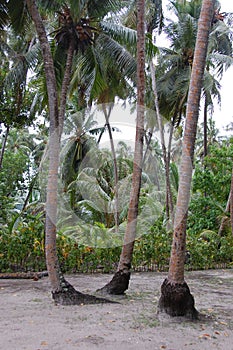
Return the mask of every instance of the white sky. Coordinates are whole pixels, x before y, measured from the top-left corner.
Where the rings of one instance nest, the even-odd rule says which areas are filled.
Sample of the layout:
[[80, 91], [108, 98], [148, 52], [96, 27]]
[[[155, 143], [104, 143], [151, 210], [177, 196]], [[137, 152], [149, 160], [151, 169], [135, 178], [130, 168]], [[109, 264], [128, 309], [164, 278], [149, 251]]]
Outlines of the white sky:
[[[231, 101], [233, 97], [232, 91], [233, 77], [233, 66], [227, 70], [224, 74], [222, 79], [220, 82], [221, 86], [221, 106], [215, 105], [213, 116], [214, 121], [215, 119], [216, 126], [220, 131], [222, 135], [224, 127], [233, 122], [233, 111], [231, 105]], [[220, 12], [233, 13], [233, 0], [218, 0], [221, 4], [221, 8]], [[166, 7], [169, 2], [168, 0], [163, 0], [164, 9], [166, 12]], [[203, 118], [201, 112], [200, 114], [199, 120], [201, 123]], [[157, 40], [158, 47], [159, 45]]]
[[[221, 107], [216, 104], [214, 108], [213, 119], [215, 120], [216, 126], [219, 130], [221, 135], [226, 135], [224, 128], [232, 122], [233, 122], [233, 110], [231, 104], [233, 96], [232, 90], [233, 80], [233, 66], [227, 70], [220, 82], [221, 86]], [[111, 124], [119, 128], [122, 132], [114, 132], [114, 140], [118, 141], [123, 140], [129, 143], [133, 146], [135, 135], [135, 113], [131, 116], [128, 108], [125, 109], [120, 106], [120, 104], [115, 104], [114, 110], [112, 111], [110, 120]], [[221, 0], [221, 12], [233, 12], [233, 0]], [[108, 147], [109, 143], [109, 138], [107, 132], [103, 135], [101, 145], [104, 147]], [[165, 46], [164, 40], [166, 39], [162, 36], [156, 39], [156, 45], [161, 46]], [[102, 125], [106, 124], [103, 118], [103, 114], [100, 112], [98, 115], [98, 122]], [[199, 123], [203, 123], [203, 113], [201, 109], [199, 117]], [[163, 0], [163, 5], [166, 13], [166, 6], [170, 0]]]
[[[221, 108], [218, 106], [215, 107], [214, 113], [213, 117], [216, 123], [217, 129], [218, 127], [221, 131], [223, 127], [224, 127], [232, 122], [233, 122], [233, 111], [231, 105], [231, 101], [233, 97], [232, 89], [233, 79], [233, 67], [231, 66], [224, 74], [224, 75], [220, 83], [221, 83], [222, 88], [221, 89]], [[229, 12], [233, 13], [233, 0], [220, 0], [221, 6], [221, 12]]]

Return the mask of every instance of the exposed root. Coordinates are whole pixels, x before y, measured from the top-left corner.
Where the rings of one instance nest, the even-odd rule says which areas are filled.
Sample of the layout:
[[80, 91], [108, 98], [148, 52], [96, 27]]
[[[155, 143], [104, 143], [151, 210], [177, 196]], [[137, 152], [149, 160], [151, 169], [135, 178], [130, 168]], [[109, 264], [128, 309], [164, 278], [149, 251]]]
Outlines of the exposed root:
[[165, 312], [171, 316], [185, 316], [192, 319], [198, 319], [198, 312], [195, 308], [194, 303], [195, 305], [194, 299], [192, 295], [186, 282], [179, 284], [173, 284], [167, 279], [165, 279], [161, 287], [161, 296], [159, 302], [159, 311]]
[[97, 290], [97, 292], [102, 294], [119, 295], [123, 295], [128, 288], [129, 284], [130, 276], [130, 272], [125, 272], [120, 270], [115, 273], [111, 281], [103, 287], [102, 288]]
[[92, 295], [84, 294], [76, 290], [69, 282], [65, 281], [65, 286], [63, 285], [62, 289], [63, 290], [59, 291], [52, 292], [52, 297], [56, 304], [65, 305], [77, 305], [90, 304], [111, 303], [117, 303], [117, 302], [103, 298], [96, 297]]

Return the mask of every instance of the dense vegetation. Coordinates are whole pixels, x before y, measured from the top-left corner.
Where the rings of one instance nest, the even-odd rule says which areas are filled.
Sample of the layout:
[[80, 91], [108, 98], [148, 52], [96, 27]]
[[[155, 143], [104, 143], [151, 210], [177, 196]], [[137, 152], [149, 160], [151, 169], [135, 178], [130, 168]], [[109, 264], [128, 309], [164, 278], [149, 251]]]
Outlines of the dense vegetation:
[[[4, 157], [3, 168], [0, 173], [1, 179], [1, 229], [0, 250], [1, 254], [0, 267], [1, 272], [12, 271], [42, 270], [46, 269], [44, 252], [44, 205], [41, 199], [44, 195], [40, 190], [40, 183], [36, 178], [26, 206], [24, 206], [34, 176], [32, 168], [36, 174], [37, 156], [35, 150], [41, 149], [36, 144], [31, 151], [25, 144], [22, 130], [11, 129]], [[208, 156], [204, 160], [199, 156], [200, 149], [196, 150], [196, 159], [192, 193], [189, 211], [187, 238], [187, 255], [186, 268], [198, 269], [232, 265], [233, 247], [233, 239], [230, 227], [229, 213], [225, 212], [230, 188], [232, 163], [233, 159], [233, 139], [227, 137], [222, 140], [215, 141], [209, 148]], [[123, 229], [117, 234], [111, 232], [107, 226], [114, 227], [114, 219], [112, 214], [108, 215], [96, 209], [104, 191], [107, 201], [111, 200], [111, 193], [113, 186], [113, 170], [109, 161], [111, 154], [106, 150], [99, 150], [98, 158], [104, 157], [103, 167], [98, 168], [99, 173], [95, 178], [99, 179], [96, 184], [92, 182], [91, 190], [95, 194], [92, 204], [90, 199], [82, 199], [78, 187], [71, 186], [69, 197], [73, 204], [73, 195], [78, 196], [79, 200], [75, 205], [76, 217], [82, 217], [78, 227], [67, 220], [58, 233], [57, 246], [62, 269], [67, 272], [113, 271], [119, 259]], [[145, 227], [145, 223], [139, 221], [138, 237], [136, 241], [133, 260], [133, 268], [145, 270], [153, 269], [164, 270], [168, 267], [172, 234], [166, 228], [164, 208], [153, 223]], [[131, 154], [126, 145], [121, 143], [118, 149], [118, 161], [120, 180], [127, 178], [127, 182], [122, 184], [120, 195], [125, 197], [120, 218], [123, 226], [126, 217], [127, 205], [127, 193], [124, 189], [128, 186], [132, 169], [132, 163]], [[155, 194], [150, 190], [156, 186], [148, 182], [149, 175], [144, 174], [145, 181], [142, 188], [140, 204], [142, 213], [150, 215], [155, 203]], [[87, 195], [91, 180], [91, 170], [89, 166], [89, 177], [87, 182], [82, 184], [82, 189]], [[225, 224], [223, 232], [219, 235], [221, 220], [225, 218]], [[175, 177], [176, 165], [173, 163], [173, 177]], [[173, 179], [173, 189], [175, 197], [176, 183]], [[88, 171], [86, 167], [83, 174]], [[15, 140], [17, 134], [19, 139]], [[90, 235], [88, 244], [88, 234]]]
[[[124, 10], [119, 19], [124, 26], [117, 33], [116, 24], [111, 17], [99, 29], [95, 50], [84, 55], [76, 55], [76, 67], [71, 82], [62, 142], [60, 170], [57, 247], [61, 267], [64, 272], [114, 271], [119, 260], [126, 222], [133, 165], [132, 151], [126, 143], [119, 142], [114, 153], [110, 146], [106, 149], [101, 148], [101, 137], [108, 132], [111, 140], [111, 131], [114, 138], [121, 127], [111, 126], [111, 114], [115, 102], [130, 101], [130, 108], [135, 110], [135, 62], [132, 58], [135, 53], [134, 14]], [[41, 71], [41, 56], [33, 29], [29, 26], [25, 37], [15, 35], [14, 30], [5, 31], [1, 24], [0, 56], [1, 60], [0, 135], [1, 156], [0, 173], [0, 272], [46, 270], [45, 255], [45, 215], [48, 127], [47, 95], [45, 89], [44, 76]], [[186, 267], [190, 269], [211, 268], [219, 266], [232, 266], [233, 244], [228, 204], [232, 175], [233, 153], [233, 137], [219, 137], [210, 112], [215, 98], [220, 99], [221, 92], [218, 80], [232, 63], [231, 33], [227, 17], [225, 21], [218, 21], [212, 31], [202, 96], [205, 101], [205, 111], [209, 113], [209, 123], [201, 126], [196, 145], [191, 199], [189, 209], [187, 233], [187, 252]], [[200, 1], [191, 1], [189, 7], [184, 9], [178, 1], [173, 3], [173, 10], [180, 22], [172, 21], [158, 29], [158, 23], [148, 20], [155, 31], [164, 30], [170, 39], [171, 47], [158, 49], [153, 46], [149, 34], [147, 43], [148, 65], [152, 54], [157, 54], [156, 74], [159, 106], [164, 126], [171, 130], [174, 142], [168, 154], [170, 159], [169, 170], [172, 198], [175, 204], [179, 180], [178, 171], [189, 80], [192, 63]], [[157, 136], [158, 126], [151, 86], [151, 73], [147, 68], [146, 114], [145, 131], [146, 135], [137, 234], [132, 265], [134, 269], [153, 269], [164, 270], [168, 268], [172, 237], [171, 224], [172, 213], [168, 216], [166, 197], [165, 162], [161, 138]], [[59, 45], [55, 51], [55, 42], [51, 43], [56, 69], [58, 90], [63, 72], [62, 63], [64, 59], [59, 48], [63, 34], [57, 30], [56, 39]], [[97, 123], [98, 109], [106, 116], [104, 126]], [[115, 66], [110, 63], [112, 51], [119, 58]], [[103, 38], [108, 35], [111, 39], [107, 45]], [[114, 159], [117, 166], [117, 192]], [[52, 23], [51, 33], [57, 24]], [[121, 44], [125, 48], [120, 52]], [[105, 35], [100, 35], [102, 29]]]

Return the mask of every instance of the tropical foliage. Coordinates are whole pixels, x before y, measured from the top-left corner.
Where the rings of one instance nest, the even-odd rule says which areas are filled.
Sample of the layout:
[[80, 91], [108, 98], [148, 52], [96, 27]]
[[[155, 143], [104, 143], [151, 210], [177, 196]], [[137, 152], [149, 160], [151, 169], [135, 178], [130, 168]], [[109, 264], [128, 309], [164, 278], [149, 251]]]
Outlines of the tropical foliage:
[[[54, 63], [59, 100], [61, 97], [68, 43], [72, 42], [74, 53], [65, 111], [65, 122], [62, 136], [59, 172], [59, 192], [57, 238], [57, 249], [62, 270], [67, 272], [86, 271], [115, 271], [119, 259], [126, 223], [133, 167], [133, 152], [125, 142], [115, 143], [115, 156], [111, 149], [103, 149], [100, 142], [108, 121], [114, 138], [119, 127], [111, 125], [111, 112], [106, 123], [99, 125], [96, 117], [97, 105], [103, 107], [118, 101], [130, 101], [132, 109], [135, 109], [136, 89], [136, 57], [135, 0], [126, 9], [124, 1], [96, 1], [80, 2], [68, 1], [65, 6], [63, 1], [38, 1], [45, 22]], [[48, 142], [48, 100], [40, 48], [31, 21], [25, 10], [24, 1], [19, 1], [13, 12], [13, 1], [0, 1], [0, 56], [1, 60], [0, 87], [0, 137], [1, 155], [0, 180], [0, 271], [31, 270], [45, 269], [44, 240], [47, 159], [46, 146]], [[152, 56], [156, 54], [156, 73], [159, 107], [165, 129], [170, 130], [169, 121], [173, 127], [173, 140], [170, 151], [171, 163], [169, 167], [172, 196], [175, 204], [179, 181], [178, 171], [180, 150], [190, 77], [201, 1], [170, 1], [171, 8], [176, 17], [166, 23], [160, 13], [154, 14], [150, 11], [155, 3], [159, 6], [160, 1], [148, 1], [146, 14], [149, 33], [151, 29], [164, 32], [169, 38], [169, 47], [157, 49], [148, 34], [146, 41], [146, 94], [145, 103], [151, 110], [145, 113], [145, 154], [139, 203], [138, 225], [132, 264], [133, 268], [156, 269], [163, 270], [168, 268], [171, 242], [171, 232], [167, 224], [165, 201], [165, 171], [161, 145], [158, 137], [155, 107], [152, 102], [151, 73], [148, 69]], [[207, 154], [203, 151], [204, 124], [196, 144], [195, 159], [187, 231], [187, 243], [188, 257], [186, 268], [208, 268], [224, 264], [231, 267], [233, 244], [229, 213], [226, 209], [230, 190], [233, 159], [233, 143], [231, 137], [219, 138], [214, 124], [207, 124]], [[214, 115], [213, 107], [214, 99], [221, 100], [221, 87], [219, 82], [225, 70], [232, 65], [232, 33], [227, 19], [216, 20], [211, 29], [202, 93], [210, 116]], [[227, 220], [222, 234], [217, 234], [223, 217]], [[114, 176], [114, 157], [118, 171], [117, 192]], [[119, 230], [115, 230], [115, 217], [116, 199]]]

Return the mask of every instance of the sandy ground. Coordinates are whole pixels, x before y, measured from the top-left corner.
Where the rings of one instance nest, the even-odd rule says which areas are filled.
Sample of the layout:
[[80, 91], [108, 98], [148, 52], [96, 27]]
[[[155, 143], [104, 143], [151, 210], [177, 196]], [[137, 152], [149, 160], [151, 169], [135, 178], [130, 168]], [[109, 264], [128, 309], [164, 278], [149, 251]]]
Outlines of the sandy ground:
[[[186, 280], [195, 298], [196, 307], [202, 315], [201, 320], [193, 322], [178, 318], [173, 318], [157, 313], [157, 304], [160, 293], [160, 286], [167, 273], [133, 273], [131, 278], [130, 287], [125, 297], [118, 298], [119, 304], [114, 304], [71, 306], [55, 306], [50, 297], [50, 288], [48, 278], [44, 278], [38, 281], [28, 280], [0, 280], [0, 350], [71, 350], [75, 349], [88, 350], [102, 349], [111, 350], [145, 350], [149, 349], [186, 350], [233, 350], [233, 270], [212, 270], [208, 271], [187, 272]], [[110, 280], [111, 276], [99, 274], [89, 275], [80, 274], [80, 275], [65, 276], [79, 291], [91, 294]]]

